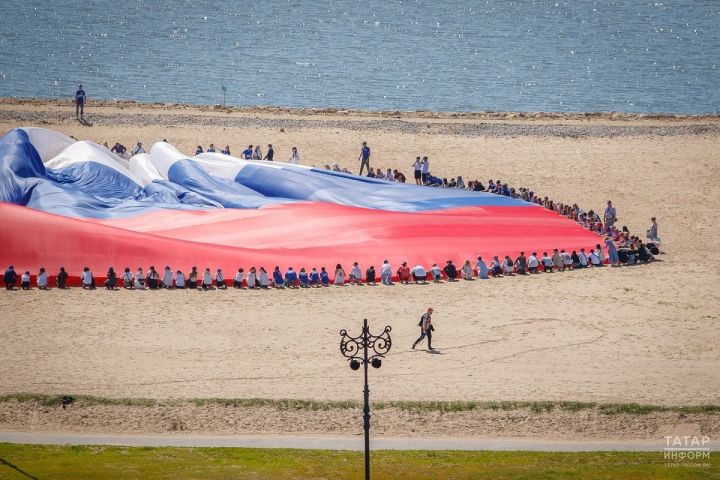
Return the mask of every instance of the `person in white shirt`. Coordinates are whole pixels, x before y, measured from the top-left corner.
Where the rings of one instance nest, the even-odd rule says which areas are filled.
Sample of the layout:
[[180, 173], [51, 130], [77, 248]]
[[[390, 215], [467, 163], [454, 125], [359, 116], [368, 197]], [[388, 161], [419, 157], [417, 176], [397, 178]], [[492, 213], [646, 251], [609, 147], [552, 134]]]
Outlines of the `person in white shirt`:
[[143, 153], [146, 153], [145, 149], [143, 147], [142, 142], [138, 141], [135, 147], [132, 149], [131, 154], [131, 155], [135, 155]]
[[206, 268], [203, 274], [202, 287], [203, 290], [208, 290], [212, 289], [212, 282], [213, 284], [212, 274], [209, 268]]
[[132, 289], [133, 287], [133, 276], [131, 272], [129, 267], [126, 267], [123, 273], [121, 278], [123, 283], [123, 287], [127, 289]]
[[81, 277], [83, 289], [96, 289], [94, 277], [88, 266], [87, 268], [85, 266]]
[[532, 252], [530, 256], [528, 257], [527, 261], [528, 271], [532, 274], [536, 274], [538, 273], [539, 261], [537, 257], [537, 253], [536, 252]]
[[594, 250], [590, 252], [589, 258], [592, 265], [592, 266], [596, 267], [600, 267], [602, 266], [602, 262], [596, 250]]
[[138, 267], [138, 268], [135, 275], [134, 288], [137, 289], [145, 289], [145, 277], [144, 275], [141, 267]]
[[215, 279], [217, 288], [222, 289], [227, 289], [227, 285], [225, 283], [224, 279], [224, 275], [222, 271], [222, 269], [218, 268], [216, 272], [216, 274]]
[[392, 268], [387, 259], [384, 261], [380, 271], [381, 275], [381, 284], [388, 285], [392, 284]]
[[414, 177], [416, 185], [422, 185], [421, 175], [422, 169], [422, 165], [420, 157], [418, 156], [412, 166], [414, 173]]
[[392, 169], [388, 168], [385, 175], [385, 179], [388, 181], [395, 181], [393, 171], [392, 173]]
[[596, 244], [595, 254], [598, 256], [601, 265], [604, 265], [605, 261], [604, 251], [603, 250], [600, 244]]
[[233, 283], [233, 287], [236, 288], [242, 289], [243, 287], [244, 270], [243, 268], [239, 268], [237, 273], [235, 275]]
[[258, 281], [256, 269], [255, 267], [251, 267], [248, 273], [246, 282], [249, 289], [256, 289], [258, 285]]
[[[258, 277], [258, 281], [260, 285], [261, 288], [266, 289], [270, 286], [270, 280], [266, 270], [265, 271], [264, 267], [260, 267], [260, 272]], [[251, 270], [251, 274], [253, 273]], [[248, 280], [250, 277], [249, 275]]]
[[171, 268], [167, 265], [164, 270], [164, 272], [162, 280], [162, 285], [161, 283], [162, 288], [173, 288], [173, 274]]
[[578, 257], [580, 265], [580, 268], [586, 268], [588, 265], [588, 259], [584, 248], [581, 248], [580, 252], [578, 253]]
[[565, 251], [566, 250], [561, 250], [560, 255], [563, 266], [563, 270], [567, 269], [571, 269], [573, 268], [573, 264], [571, 254]]
[[548, 254], [549, 253], [545, 252], [543, 253], [542, 262], [543, 266], [546, 273], [553, 273], [554, 263], [552, 259]]
[[358, 264], [358, 262], [354, 262], [353, 266], [351, 269], [349, 276], [349, 283], [354, 284], [360, 285], [362, 282], [362, 273], [360, 268]]
[[442, 281], [442, 271], [439, 266], [435, 263], [431, 266], [430, 272], [434, 283], [438, 283]]
[[48, 278], [48, 276], [44, 267], [41, 267], [36, 280], [37, 286], [40, 290], [47, 290]]
[[429, 160], [427, 156], [424, 156], [421, 163], [421, 181], [424, 186], [427, 182], [427, 176], [429, 172]]
[[337, 264], [335, 271], [334, 284], [339, 286], [343, 286], [344, 285], [345, 273], [344, 269], [342, 268], [341, 264]]
[[473, 280], [474, 278], [474, 273], [472, 265], [470, 261], [471, 260], [466, 260], [461, 269], [461, 275], [463, 279], [468, 280]]
[[175, 287], [178, 289], [184, 289], [186, 285], [185, 282], [185, 276], [182, 271], [178, 270], [176, 273], [175, 278]]
[[297, 149], [296, 147], [292, 147], [291, 151], [291, 155], [288, 161], [289, 163], [294, 164], [298, 164], [300, 160], [299, 154]]
[[658, 232], [658, 224], [655, 217], [651, 217], [651, 227], [647, 230], [646, 235], [650, 242], [656, 244], [660, 244], [661, 242]]
[[30, 288], [30, 273], [29, 271], [25, 271], [21, 276], [21, 289], [24, 290], [29, 290]]
[[419, 264], [414, 266], [411, 270], [411, 275], [413, 279], [415, 284], [422, 283], [426, 283], [427, 275], [426, 271], [422, 265]]

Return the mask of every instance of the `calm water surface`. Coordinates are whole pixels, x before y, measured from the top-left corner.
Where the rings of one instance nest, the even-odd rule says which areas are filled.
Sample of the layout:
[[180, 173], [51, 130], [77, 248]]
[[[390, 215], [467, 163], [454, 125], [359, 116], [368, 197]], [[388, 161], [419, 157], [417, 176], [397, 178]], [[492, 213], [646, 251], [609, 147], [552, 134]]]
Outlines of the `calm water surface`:
[[78, 81], [84, 84], [89, 97], [210, 104], [222, 103], [225, 85], [228, 104], [404, 110], [467, 111], [587, 111], [720, 113], [720, 1], [619, 2], [471, 1], [261, 1], [63, 0], [4, 1], [0, 18], [0, 96], [70, 98]]

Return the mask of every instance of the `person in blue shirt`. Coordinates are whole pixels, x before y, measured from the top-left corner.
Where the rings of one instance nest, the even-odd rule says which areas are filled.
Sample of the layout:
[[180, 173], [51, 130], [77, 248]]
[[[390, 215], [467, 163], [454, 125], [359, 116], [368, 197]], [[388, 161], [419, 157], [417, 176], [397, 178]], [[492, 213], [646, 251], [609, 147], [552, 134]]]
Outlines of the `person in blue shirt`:
[[368, 147], [366, 142], [362, 142], [361, 152], [358, 159], [361, 163], [359, 175], [362, 176], [363, 172], [363, 167], [367, 167], [368, 172], [370, 169], [370, 163], [369, 165], [370, 157], [370, 148]]
[[216, 151], [216, 150], [213, 143], [212, 142], [208, 148], [207, 152], [210, 153], [215, 153]]
[[292, 267], [288, 267], [288, 269], [286, 273], [285, 274], [285, 286], [291, 288], [296, 288], [297, 286], [297, 282], [298, 278], [297, 274], [293, 269]]
[[86, 94], [84, 90], [82, 84], [78, 85], [78, 89], [75, 94], [76, 110], [76, 117], [83, 118], [84, 110], [84, 105], [86, 98]]
[[320, 278], [323, 286], [327, 287], [328, 286], [329, 286], [330, 281], [329, 276], [325, 268], [326, 267], [321, 267]]
[[310, 285], [313, 287], [319, 287], [319, 283], [320, 279], [319, 275], [315, 267], [313, 267], [311, 272], [310, 275]]
[[201, 145], [198, 145], [195, 152], [195, 155], [198, 155], [203, 153], [203, 149]]
[[229, 155], [231, 154], [230, 149], [230, 148], [227, 144], [223, 150], [221, 150], [221, 152], [222, 154]]
[[249, 145], [247, 149], [245, 149], [242, 153], [242, 158], [247, 159], [251, 159], [253, 154], [253, 145]]
[[300, 285], [301, 288], [308, 288], [309, 277], [304, 267], [302, 267], [299, 273], [299, 277]]
[[14, 269], [12, 265], [6, 269], [4, 276], [4, 280], [5, 286], [7, 290], [13, 290], [18, 278], [18, 276]]
[[281, 271], [280, 270], [279, 266], [276, 266], [273, 272], [273, 281], [275, 288], [284, 288], [284, 279]]

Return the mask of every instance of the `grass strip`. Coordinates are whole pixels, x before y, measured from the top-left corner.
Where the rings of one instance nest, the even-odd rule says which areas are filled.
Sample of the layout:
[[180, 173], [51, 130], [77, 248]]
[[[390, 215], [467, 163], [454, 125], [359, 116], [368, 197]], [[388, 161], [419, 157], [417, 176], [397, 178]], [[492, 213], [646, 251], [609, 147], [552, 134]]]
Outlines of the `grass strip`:
[[[667, 406], [630, 403], [616, 403], [600, 404], [593, 402], [562, 401], [379, 401], [372, 404], [373, 409], [395, 408], [403, 411], [418, 412], [438, 412], [443, 413], [479, 410], [528, 410], [534, 413], [548, 412], [556, 410], [573, 412], [596, 409], [607, 415], [623, 414], [642, 415], [659, 412], [714, 414], [720, 413], [720, 405]], [[114, 398], [80, 395], [72, 395], [74, 401], [88, 406], [99, 405], [144, 407], [194, 405], [198, 407], [217, 405], [227, 407], [239, 408], [268, 407], [280, 410], [308, 410], [312, 411], [361, 408], [361, 402], [352, 400], [338, 401], [325, 401], [290, 399], [242, 398], [235, 399], [213, 398], [158, 400], [142, 398]], [[37, 403], [44, 406], [58, 406], [61, 402], [64, 395], [53, 395], [22, 393], [0, 395], [0, 402]]]
[[[361, 452], [318, 450], [213, 448], [161, 448], [0, 444], [0, 477], [6, 480], [55, 479], [99, 480], [136, 478], [171, 479], [197, 478], [210, 479], [332, 479], [359, 479], [363, 477], [363, 457]], [[661, 452], [539, 452], [379, 451], [372, 453], [371, 462], [373, 478], [432, 479], [483, 479], [506, 480], [529, 479], [565, 479], [569, 478], [633, 480], [640, 479], [707, 479], [720, 477], [718, 461], [712, 457], [693, 466], [668, 466]]]

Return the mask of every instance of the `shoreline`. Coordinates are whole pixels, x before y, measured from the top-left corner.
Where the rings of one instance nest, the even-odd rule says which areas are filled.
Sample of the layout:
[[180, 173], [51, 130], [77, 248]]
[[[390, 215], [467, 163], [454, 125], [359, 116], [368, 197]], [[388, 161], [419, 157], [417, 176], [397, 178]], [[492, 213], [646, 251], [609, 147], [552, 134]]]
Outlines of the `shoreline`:
[[[433, 119], [502, 120], [544, 121], [549, 120], [606, 120], [621, 121], [644, 120], [705, 121], [720, 122], [720, 114], [639, 113], [609, 112], [557, 112], [507, 111], [484, 111], [466, 112], [419, 110], [412, 111], [398, 110], [368, 110], [348, 108], [318, 107], [313, 108], [301, 107], [288, 107], [268, 105], [244, 106], [223, 105], [219, 104], [210, 105], [166, 102], [143, 102], [131, 100], [111, 99], [90, 99], [87, 105], [93, 108], [136, 108], [166, 110], [171, 109], [192, 109], [204, 112], [251, 114], [285, 114], [307, 116], [350, 116], [411, 119], [415, 118], [424, 120]], [[41, 106], [72, 107], [75, 103], [70, 99], [0, 97], [0, 106]]]

